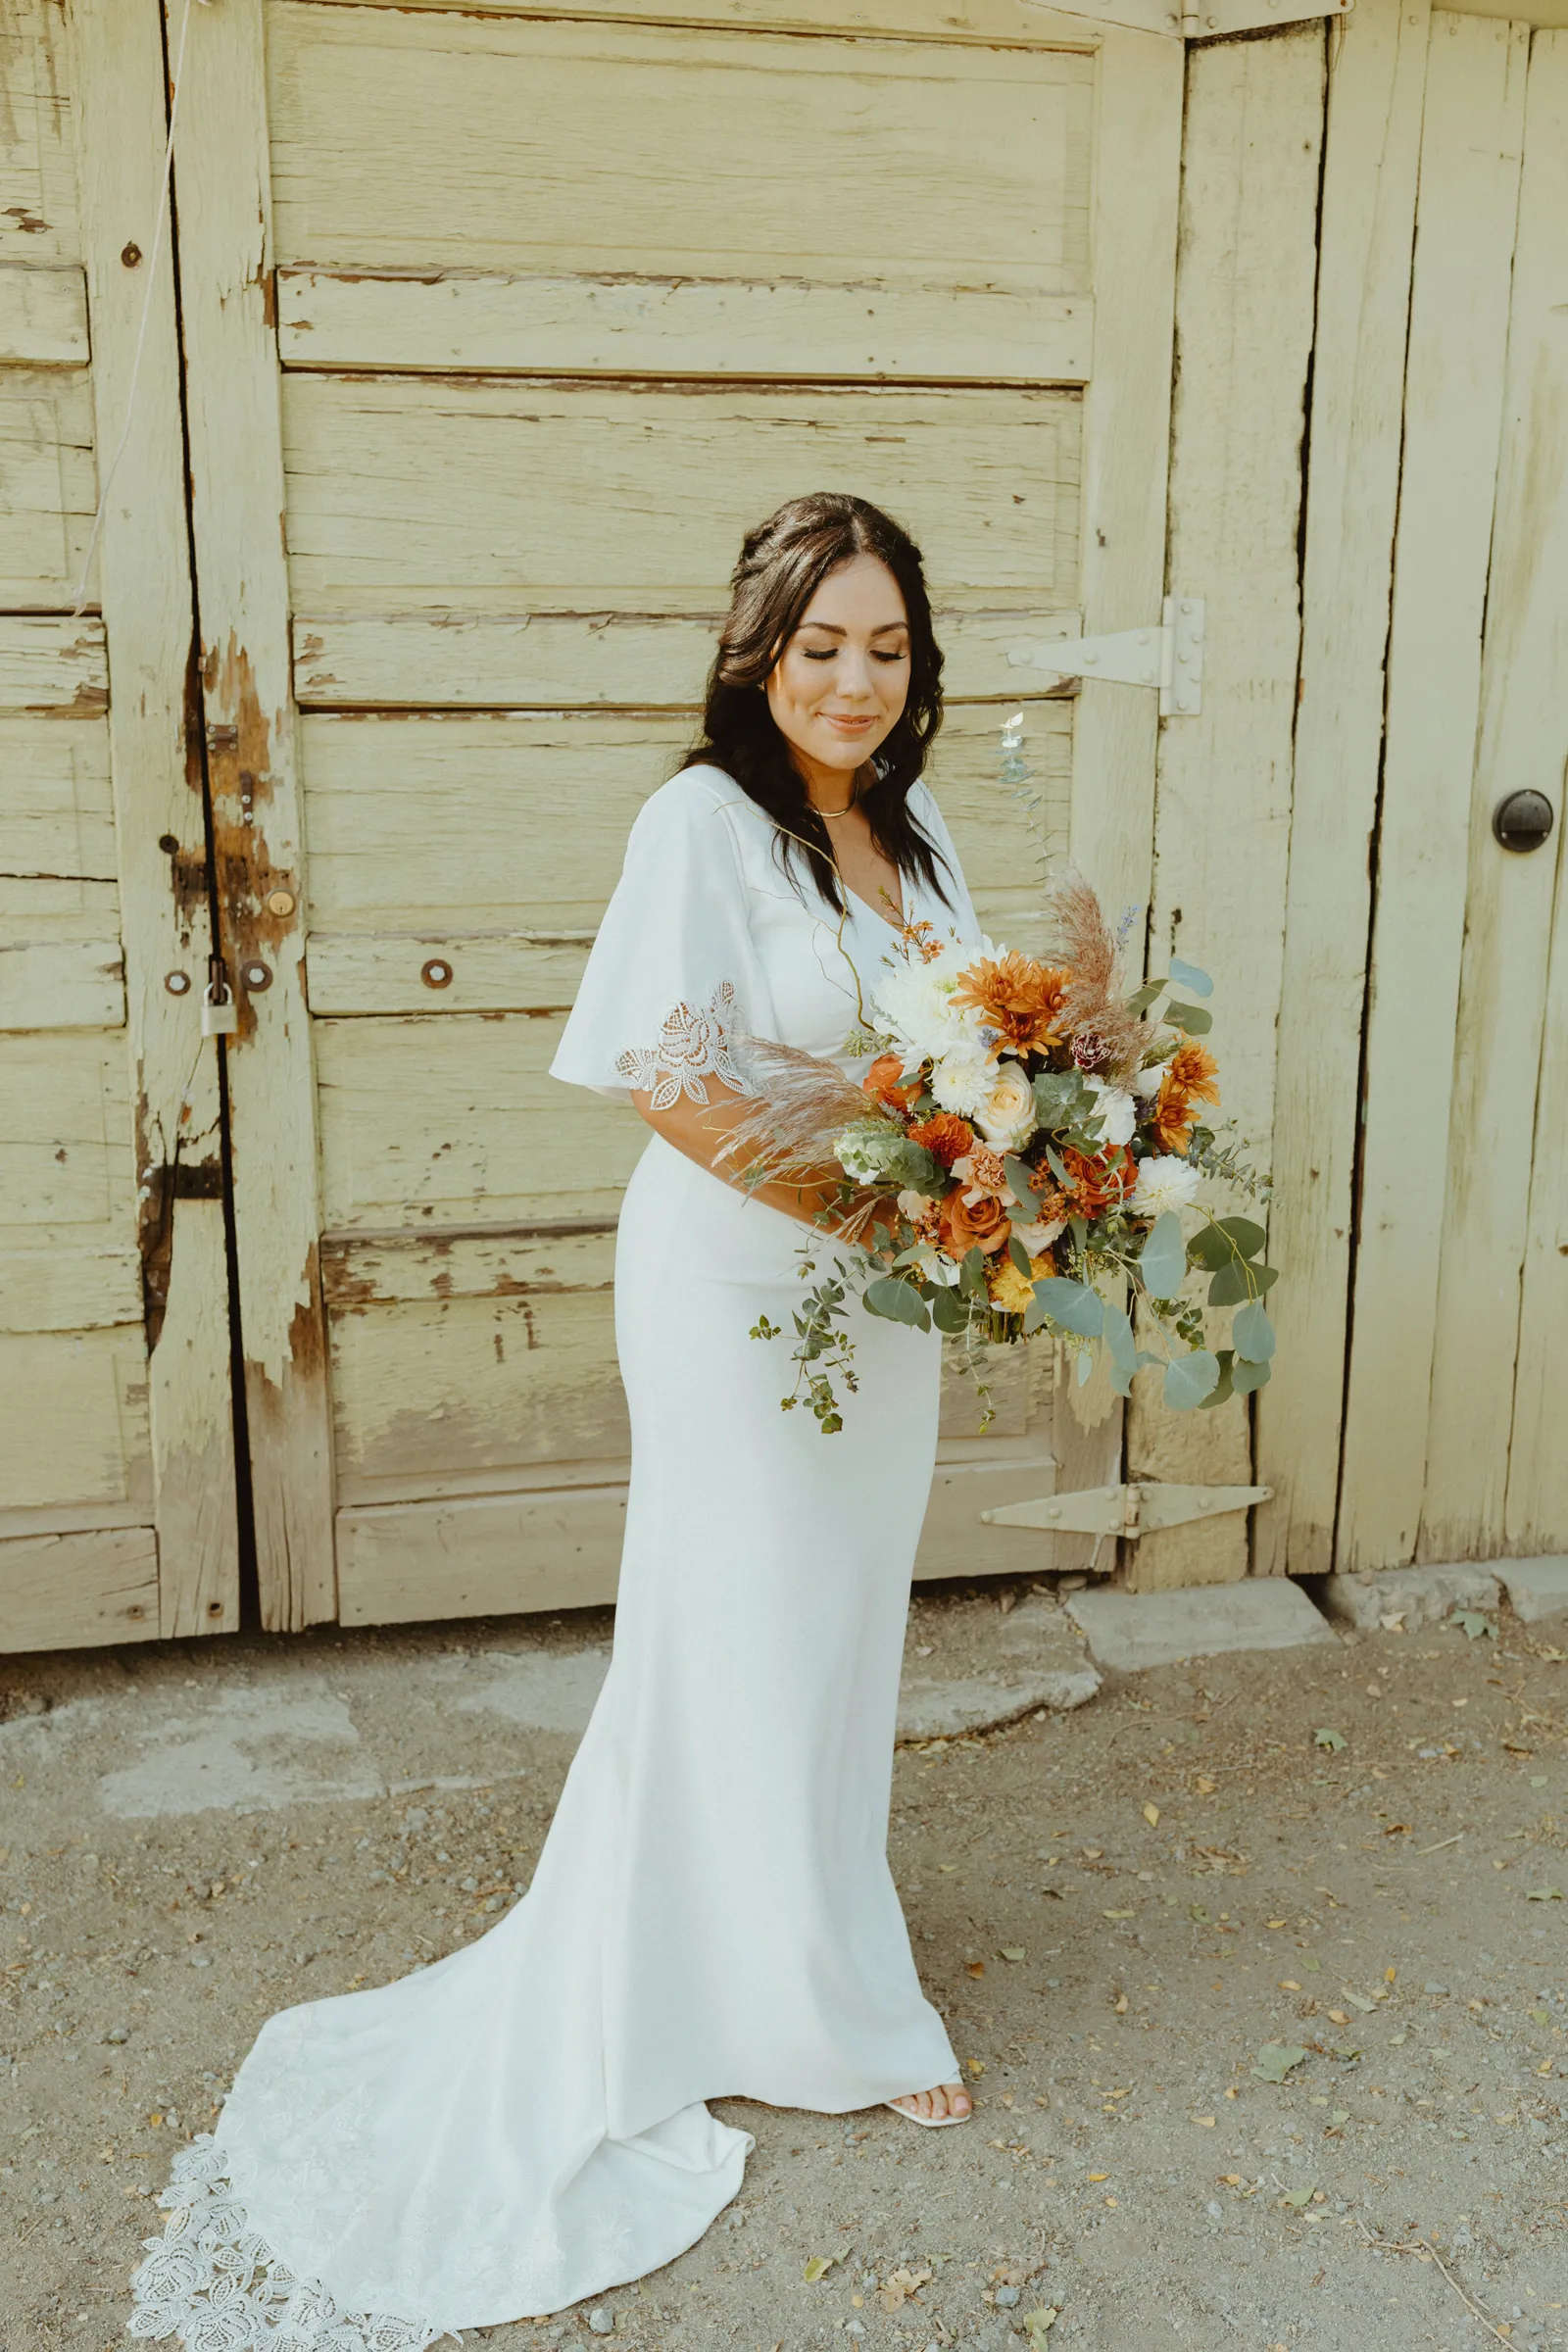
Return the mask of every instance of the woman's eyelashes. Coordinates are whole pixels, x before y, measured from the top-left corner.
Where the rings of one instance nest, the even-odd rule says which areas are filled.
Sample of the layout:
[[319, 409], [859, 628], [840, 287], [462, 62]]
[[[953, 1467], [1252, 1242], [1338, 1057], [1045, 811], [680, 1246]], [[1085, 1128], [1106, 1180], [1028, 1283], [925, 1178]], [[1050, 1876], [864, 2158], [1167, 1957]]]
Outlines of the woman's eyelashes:
[[[895, 664], [906, 662], [908, 658], [906, 650], [890, 651], [873, 648], [871, 659], [886, 664]], [[836, 660], [839, 648], [818, 649], [813, 648], [803, 648], [805, 658], [814, 662], [825, 662]]]

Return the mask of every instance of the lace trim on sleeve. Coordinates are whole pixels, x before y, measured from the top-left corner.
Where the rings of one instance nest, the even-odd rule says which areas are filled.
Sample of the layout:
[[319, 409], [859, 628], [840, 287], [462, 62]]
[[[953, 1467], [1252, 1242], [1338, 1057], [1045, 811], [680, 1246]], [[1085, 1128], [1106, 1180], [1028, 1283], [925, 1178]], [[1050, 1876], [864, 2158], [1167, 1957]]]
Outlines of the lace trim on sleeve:
[[727, 1024], [732, 1020], [736, 1000], [735, 988], [728, 981], [718, 984], [706, 1007], [679, 1004], [666, 1015], [655, 1047], [630, 1049], [617, 1056], [615, 1067], [633, 1090], [651, 1094], [651, 1106], [656, 1112], [673, 1107], [682, 1095], [705, 1106], [710, 1099], [704, 1080], [712, 1075], [741, 1094], [747, 1092], [746, 1082], [731, 1054]]

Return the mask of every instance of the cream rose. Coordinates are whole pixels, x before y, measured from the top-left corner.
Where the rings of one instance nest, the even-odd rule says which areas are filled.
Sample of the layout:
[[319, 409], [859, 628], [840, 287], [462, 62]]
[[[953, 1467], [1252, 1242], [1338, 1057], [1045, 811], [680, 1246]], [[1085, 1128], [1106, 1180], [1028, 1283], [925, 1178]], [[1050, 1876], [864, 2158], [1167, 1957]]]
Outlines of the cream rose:
[[974, 1123], [988, 1144], [1001, 1152], [1019, 1150], [1033, 1133], [1037, 1124], [1033, 1093], [1027, 1076], [1018, 1061], [1005, 1058], [999, 1063], [973, 1113]]

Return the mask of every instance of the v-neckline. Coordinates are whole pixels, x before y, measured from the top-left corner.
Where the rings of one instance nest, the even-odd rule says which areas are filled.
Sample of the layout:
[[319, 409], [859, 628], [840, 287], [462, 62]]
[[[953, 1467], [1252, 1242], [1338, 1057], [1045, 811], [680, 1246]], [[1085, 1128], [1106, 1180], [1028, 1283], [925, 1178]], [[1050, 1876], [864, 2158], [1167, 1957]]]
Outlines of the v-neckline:
[[841, 877], [841, 885], [848, 899], [852, 899], [869, 914], [897, 937], [901, 937], [906, 927], [907, 917], [904, 903], [903, 877], [901, 877], [901, 899], [899, 919], [895, 924], [860, 894], [850, 889]]

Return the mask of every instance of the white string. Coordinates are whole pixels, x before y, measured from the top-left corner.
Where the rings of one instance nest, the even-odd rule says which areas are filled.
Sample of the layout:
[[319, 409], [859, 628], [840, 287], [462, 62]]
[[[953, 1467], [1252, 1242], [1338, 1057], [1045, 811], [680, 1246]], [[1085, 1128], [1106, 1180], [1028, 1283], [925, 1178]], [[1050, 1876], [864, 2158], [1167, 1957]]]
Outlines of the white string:
[[89, 576], [104, 519], [109, 494], [129, 440], [152, 306], [158, 280], [158, 267], [169, 210], [173, 143], [192, 0], [185, 0], [172, 86], [169, 121], [153, 242], [148, 262], [148, 273], [126, 401], [123, 427], [107, 471], [101, 477], [99, 495], [75, 591], [71, 618], [80, 619], [87, 600]]

